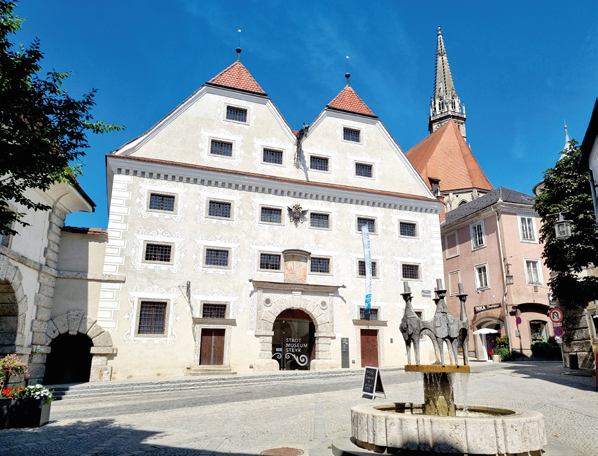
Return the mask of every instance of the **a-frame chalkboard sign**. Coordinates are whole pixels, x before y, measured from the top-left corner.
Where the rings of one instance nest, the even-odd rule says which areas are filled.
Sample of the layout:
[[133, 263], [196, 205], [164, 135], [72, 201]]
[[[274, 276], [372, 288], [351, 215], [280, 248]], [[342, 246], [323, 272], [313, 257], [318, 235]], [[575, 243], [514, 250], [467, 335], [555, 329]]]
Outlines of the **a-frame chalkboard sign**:
[[378, 367], [365, 367], [362, 388], [362, 398], [368, 398], [373, 400], [377, 396], [381, 396], [386, 397], [380, 373]]

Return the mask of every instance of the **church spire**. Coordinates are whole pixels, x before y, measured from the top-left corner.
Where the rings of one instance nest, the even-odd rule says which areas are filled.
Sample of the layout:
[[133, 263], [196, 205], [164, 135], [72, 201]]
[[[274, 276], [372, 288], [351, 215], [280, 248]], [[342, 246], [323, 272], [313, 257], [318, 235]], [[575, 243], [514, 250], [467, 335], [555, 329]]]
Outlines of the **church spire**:
[[440, 26], [439, 25], [437, 39], [436, 66], [434, 94], [431, 99], [429, 121], [429, 132], [431, 133], [446, 123], [450, 118], [454, 120], [463, 137], [466, 138], [465, 127], [465, 106], [461, 103], [455, 88], [449, 65], [447, 54]]

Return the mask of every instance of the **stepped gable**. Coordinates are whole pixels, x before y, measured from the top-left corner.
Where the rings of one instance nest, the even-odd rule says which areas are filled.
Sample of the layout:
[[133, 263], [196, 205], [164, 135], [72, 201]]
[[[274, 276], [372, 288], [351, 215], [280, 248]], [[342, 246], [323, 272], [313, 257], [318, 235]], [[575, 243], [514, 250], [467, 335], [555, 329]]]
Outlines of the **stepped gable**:
[[491, 190], [495, 189], [485, 175], [463, 137], [454, 121], [450, 120], [418, 144], [406, 152], [407, 157], [422, 177], [428, 186], [432, 188], [428, 178], [440, 179], [440, 190], [445, 191], [469, 188], [477, 188]]
[[267, 95], [264, 91], [252, 76], [246, 68], [240, 61], [236, 61], [231, 65], [213, 78], [208, 83], [237, 89], [257, 93], [263, 95]]
[[326, 107], [329, 108], [356, 113], [369, 116], [376, 117], [370, 109], [350, 86], [346, 86]]

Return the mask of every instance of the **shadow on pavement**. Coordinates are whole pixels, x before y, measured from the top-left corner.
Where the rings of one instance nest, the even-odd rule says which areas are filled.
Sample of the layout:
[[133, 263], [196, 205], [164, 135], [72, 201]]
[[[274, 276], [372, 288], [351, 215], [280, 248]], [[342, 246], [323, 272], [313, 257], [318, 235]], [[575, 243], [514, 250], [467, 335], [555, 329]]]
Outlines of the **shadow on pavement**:
[[0, 454], [9, 454], [13, 456], [58, 455], [101, 456], [148, 455], [206, 456], [211, 455], [255, 455], [260, 453], [229, 452], [225, 453], [210, 450], [210, 440], [198, 433], [197, 437], [192, 439], [186, 438], [180, 442], [180, 446], [172, 446], [161, 444], [160, 440], [171, 434], [166, 427], [163, 432], [146, 431], [113, 424], [114, 420], [104, 419], [91, 422], [62, 423], [52, 419], [48, 425], [37, 428], [11, 429], [0, 430]]
[[532, 378], [541, 379], [545, 381], [586, 391], [596, 391], [595, 377], [589, 377], [581, 370], [576, 371], [568, 368], [564, 368], [561, 361], [513, 361], [501, 363], [504, 367], [507, 367], [511, 372]]

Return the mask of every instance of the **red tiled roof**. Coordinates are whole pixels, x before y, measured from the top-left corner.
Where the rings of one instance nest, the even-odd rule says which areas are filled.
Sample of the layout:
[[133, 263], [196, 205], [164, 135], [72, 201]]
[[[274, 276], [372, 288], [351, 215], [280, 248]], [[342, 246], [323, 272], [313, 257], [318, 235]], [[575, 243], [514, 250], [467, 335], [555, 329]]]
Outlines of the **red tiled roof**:
[[475, 187], [483, 189], [493, 190], [494, 188], [485, 175], [470, 149], [467, 145], [457, 126], [452, 119], [405, 153], [407, 157], [431, 189], [429, 177], [440, 179], [440, 190], [445, 191]]
[[373, 112], [369, 108], [350, 86], [346, 86], [326, 107], [368, 115], [371, 116], [375, 116]]
[[85, 228], [79, 227], [63, 226], [62, 231], [81, 234], [94, 235], [100, 235], [104, 236], [108, 234], [107, 230], [98, 228]]
[[265, 95], [266, 94], [242, 63], [237, 61], [231, 65], [213, 78], [208, 82], [210, 83], [258, 93]]

